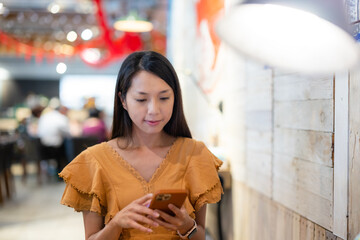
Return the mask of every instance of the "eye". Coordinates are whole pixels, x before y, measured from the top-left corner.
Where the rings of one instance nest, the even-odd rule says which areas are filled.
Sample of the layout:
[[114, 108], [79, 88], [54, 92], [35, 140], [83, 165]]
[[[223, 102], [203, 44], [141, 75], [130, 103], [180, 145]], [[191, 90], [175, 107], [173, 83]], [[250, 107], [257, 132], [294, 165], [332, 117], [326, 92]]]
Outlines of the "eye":
[[147, 100], [145, 99], [134, 99], [138, 102], [145, 102]]
[[161, 97], [160, 100], [165, 101], [169, 99], [169, 97]]

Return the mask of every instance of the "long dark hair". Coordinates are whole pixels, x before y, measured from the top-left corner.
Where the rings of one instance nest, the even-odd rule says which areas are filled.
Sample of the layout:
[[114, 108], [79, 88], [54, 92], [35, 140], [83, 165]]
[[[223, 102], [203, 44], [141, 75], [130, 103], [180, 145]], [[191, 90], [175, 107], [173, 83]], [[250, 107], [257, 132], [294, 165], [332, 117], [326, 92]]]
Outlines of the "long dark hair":
[[172, 115], [170, 120], [164, 127], [164, 131], [168, 134], [175, 137], [185, 137], [192, 138], [191, 134], [184, 115], [182, 101], [181, 91], [179, 81], [176, 73], [170, 62], [162, 55], [153, 51], [139, 51], [131, 54], [126, 58], [122, 64], [118, 74], [115, 92], [114, 109], [111, 140], [118, 137], [124, 137], [129, 140], [132, 138], [132, 121], [129, 116], [127, 111], [123, 107], [121, 100], [118, 94], [120, 91], [122, 99], [125, 99], [127, 92], [131, 85], [132, 79], [138, 71], [146, 71], [157, 76], [166, 82], [172, 89], [174, 93], [174, 102]]

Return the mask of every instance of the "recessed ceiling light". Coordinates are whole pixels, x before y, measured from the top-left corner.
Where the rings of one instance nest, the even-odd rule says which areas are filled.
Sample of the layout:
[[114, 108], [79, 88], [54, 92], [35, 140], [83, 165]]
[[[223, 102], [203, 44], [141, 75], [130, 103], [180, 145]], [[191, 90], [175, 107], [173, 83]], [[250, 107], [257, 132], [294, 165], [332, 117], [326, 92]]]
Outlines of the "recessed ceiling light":
[[57, 73], [62, 74], [66, 72], [67, 71], [67, 67], [65, 63], [61, 62], [57, 64], [56, 69]]

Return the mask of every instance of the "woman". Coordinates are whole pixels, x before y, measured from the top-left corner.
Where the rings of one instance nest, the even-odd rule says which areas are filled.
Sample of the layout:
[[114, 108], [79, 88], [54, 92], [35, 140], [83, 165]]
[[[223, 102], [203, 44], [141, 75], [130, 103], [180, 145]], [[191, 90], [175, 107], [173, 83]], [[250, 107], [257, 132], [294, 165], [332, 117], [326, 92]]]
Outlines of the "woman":
[[[222, 190], [217, 171], [222, 162], [209, 152], [203, 143], [192, 139], [183, 112], [181, 92], [177, 75], [170, 62], [163, 55], [150, 51], [143, 51], [130, 54], [124, 61], [119, 72], [116, 85], [113, 124], [111, 140], [89, 148], [83, 152], [68, 165], [60, 174], [67, 184], [61, 203], [83, 213], [86, 239], [205, 239], [205, 226], [206, 204], [220, 201]], [[161, 211], [148, 208], [153, 192], [162, 189], [187, 189], [188, 197], [182, 207], [178, 208], [170, 204], [169, 208], [175, 213], [174, 217]]]

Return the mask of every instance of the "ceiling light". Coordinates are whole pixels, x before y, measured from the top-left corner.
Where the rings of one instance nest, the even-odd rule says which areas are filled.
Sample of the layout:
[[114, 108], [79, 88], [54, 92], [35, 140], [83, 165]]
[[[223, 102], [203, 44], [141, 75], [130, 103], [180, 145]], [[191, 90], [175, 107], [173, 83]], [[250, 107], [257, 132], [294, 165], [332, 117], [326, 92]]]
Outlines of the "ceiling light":
[[88, 49], [84, 49], [81, 53], [81, 56], [84, 60], [85, 61], [91, 64], [97, 64], [99, 61], [101, 57], [101, 54], [99, 49], [95, 48], [86, 48]]
[[70, 42], [74, 42], [77, 38], [77, 33], [75, 31], [71, 31], [69, 32], [68, 32], [67, 36], [67, 40]]
[[90, 29], [86, 29], [84, 30], [83, 30], [81, 34], [81, 38], [86, 41], [91, 39], [93, 37], [93, 33]]
[[152, 30], [154, 25], [150, 22], [139, 18], [138, 16], [135, 12], [131, 12], [128, 16], [122, 19], [120, 19], [114, 23], [114, 28], [117, 30], [127, 32], [148, 32]]
[[56, 3], [52, 3], [48, 5], [48, 11], [52, 13], [53, 14], [55, 14], [59, 12], [60, 10], [60, 5]]
[[354, 39], [349, 33], [342, 2], [338, 0], [329, 0], [325, 1], [317, 0], [250, 0], [242, 4], [237, 5], [222, 18], [217, 22], [216, 31], [222, 40], [232, 48], [245, 55], [271, 66], [307, 73], [332, 73], [336, 71], [347, 70], [353, 66], [359, 59], [360, 53], [358, 45]]
[[56, 69], [57, 73], [62, 74], [66, 72], [67, 68], [66, 64], [62, 62], [61, 62], [57, 64]]

